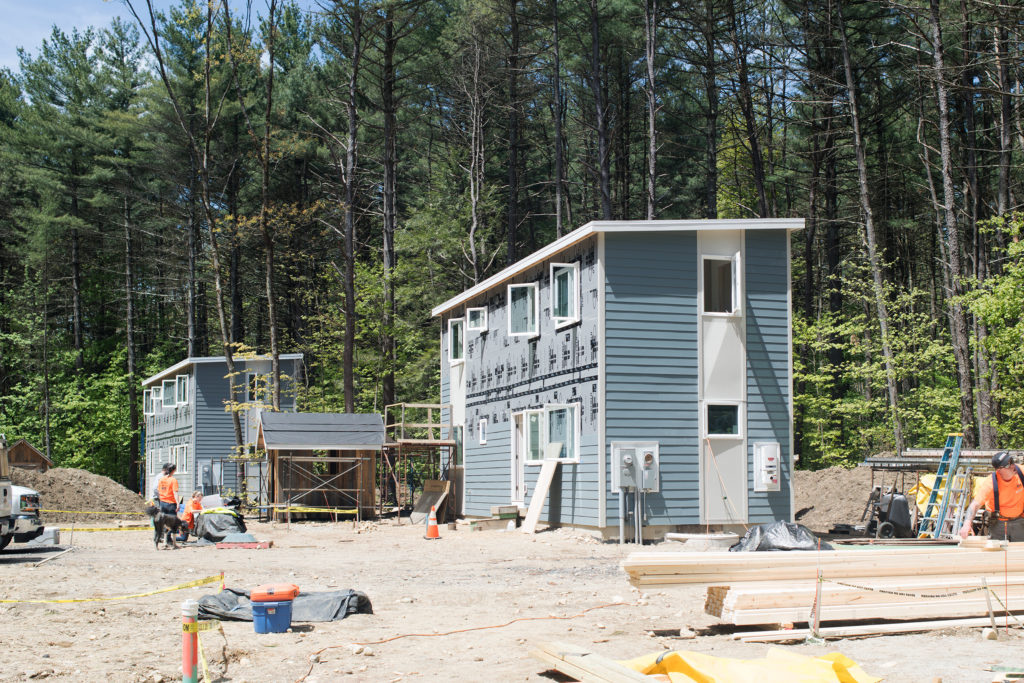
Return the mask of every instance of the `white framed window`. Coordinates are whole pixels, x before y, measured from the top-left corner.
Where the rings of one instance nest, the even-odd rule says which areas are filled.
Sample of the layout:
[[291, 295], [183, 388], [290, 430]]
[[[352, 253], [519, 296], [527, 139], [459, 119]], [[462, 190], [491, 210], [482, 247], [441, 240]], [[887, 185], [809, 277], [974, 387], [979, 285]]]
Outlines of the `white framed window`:
[[555, 320], [556, 326], [564, 325], [576, 322], [580, 319], [580, 299], [579, 266], [575, 263], [552, 263], [550, 267], [551, 285], [551, 317]]
[[143, 393], [143, 414], [146, 416], [152, 416], [154, 413], [152, 390], [146, 389]]
[[527, 463], [540, 463], [543, 459], [544, 442], [543, 437], [543, 410], [528, 410], [523, 412], [524, 420], [525, 459]]
[[150, 391], [150, 402], [151, 414], [155, 414], [162, 406], [162, 387], [153, 387]]
[[742, 407], [738, 402], [722, 401], [705, 401], [704, 408], [704, 422], [706, 435], [710, 438], [728, 438], [732, 439], [743, 438], [742, 419]]
[[487, 330], [487, 307], [475, 307], [467, 309], [467, 330], [471, 331], [482, 332]]
[[580, 413], [578, 404], [557, 404], [544, 406], [545, 457], [553, 454], [548, 447], [552, 444], [562, 444], [556, 456], [557, 460], [579, 461], [579, 417]]
[[177, 375], [175, 382], [175, 399], [176, 405], [184, 405], [188, 403], [188, 387], [189, 375]]
[[170, 379], [162, 381], [162, 403], [164, 408], [174, 408], [176, 404], [176, 399], [175, 395], [176, 389], [176, 379]]
[[528, 284], [513, 284], [508, 286], [508, 322], [509, 336], [537, 336], [539, 329], [539, 305], [536, 282]]
[[176, 452], [175, 453], [174, 461], [177, 467], [177, 472], [181, 474], [187, 474], [189, 470], [188, 465], [188, 445], [180, 445], [175, 448]]
[[702, 312], [709, 314], [738, 315], [741, 311], [741, 300], [740, 257], [738, 253], [730, 257], [709, 256], [702, 258], [703, 276]]
[[478, 422], [478, 441], [479, 445], [485, 445], [487, 442], [487, 438], [488, 418], [481, 418]]
[[464, 362], [466, 349], [465, 324], [465, 320], [461, 318], [454, 318], [449, 320], [448, 327], [449, 349], [448, 357], [450, 363], [454, 364]]
[[147, 462], [148, 466], [147, 470], [149, 475], [155, 474], [157, 470], [157, 453], [154, 449], [154, 451], [147, 451]]

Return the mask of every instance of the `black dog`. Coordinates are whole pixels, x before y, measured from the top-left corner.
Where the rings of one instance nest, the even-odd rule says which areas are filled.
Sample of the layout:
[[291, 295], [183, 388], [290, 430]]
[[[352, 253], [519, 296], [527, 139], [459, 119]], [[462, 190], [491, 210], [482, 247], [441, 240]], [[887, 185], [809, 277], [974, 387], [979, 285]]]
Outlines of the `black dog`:
[[186, 523], [175, 515], [163, 512], [157, 506], [148, 506], [146, 512], [153, 519], [154, 533], [154, 541], [156, 549], [159, 549], [159, 545], [162, 537], [166, 537], [170, 539], [170, 543], [175, 549], [179, 548], [175, 540], [175, 536], [181, 533]]

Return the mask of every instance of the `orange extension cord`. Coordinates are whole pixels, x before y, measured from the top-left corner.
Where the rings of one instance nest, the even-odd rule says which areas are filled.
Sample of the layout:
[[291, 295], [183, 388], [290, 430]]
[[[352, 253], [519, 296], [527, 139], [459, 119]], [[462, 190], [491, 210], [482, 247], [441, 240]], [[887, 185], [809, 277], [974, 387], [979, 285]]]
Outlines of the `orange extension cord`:
[[[402, 634], [376, 641], [354, 642], [349, 645], [375, 645], [409, 637], [437, 637], [482, 630], [502, 628], [518, 622], [540, 620], [562, 620], [575, 619], [595, 610], [618, 606], [631, 606], [635, 603], [617, 602], [597, 606], [586, 609], [574, 615], [533, 617], [520, 617], [501, 624], [464, 628], [441, 633], [414, 633]], [[311, 654], [310, 657], [320, 654], [327, 650], [347, 646], [345, 645], [329, 645]], [[307, 672], [294, 683], [302, 683], [312, 672], [315, 662], [311, 661]]]

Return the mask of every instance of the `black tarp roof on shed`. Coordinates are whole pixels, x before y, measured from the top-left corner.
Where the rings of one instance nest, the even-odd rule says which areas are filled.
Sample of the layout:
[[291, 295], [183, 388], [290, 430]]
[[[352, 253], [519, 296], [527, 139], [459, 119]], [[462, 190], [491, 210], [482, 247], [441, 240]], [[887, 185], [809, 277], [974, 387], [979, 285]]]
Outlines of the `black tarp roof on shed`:
[[382, 416], [377, 414], [323, 413], [286, 413], [262, 412], [260, 416], [260, 431], [263, 448], [267, 450], [287, 450], [294, 451], [317, 450], [381, 450], [385, 434]]

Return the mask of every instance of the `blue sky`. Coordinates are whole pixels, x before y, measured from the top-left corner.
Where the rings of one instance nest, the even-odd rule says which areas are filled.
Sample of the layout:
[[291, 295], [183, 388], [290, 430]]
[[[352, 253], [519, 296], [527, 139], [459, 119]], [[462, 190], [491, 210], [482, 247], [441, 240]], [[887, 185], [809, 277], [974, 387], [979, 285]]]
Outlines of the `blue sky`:
[[[0, 68], [8, 68], [16, 72], [19, 67], [17, 49], [23, 46], [31, 55], [36, 55], [43, 40], [50, 36], [54, 24], [68, 34], [74, 28], [84, 29], [89, 26], [100, 27], [107, 26], [115, 16], [120, 16], [129, 21], [133, 21], [128, 9], [121, 0], [0, 0]], [[159, 11], [177, 3], [170, 0], [154, 0], [154, 5]], [[252, 4], [254, 12], [265, 14], [266, 3], [256, 0]], [[145, 0], [132, 0], [137, 9], [144, 18]], [[303, 0], [298, 3], [301, 7], [313, 6], [312, 0]], [[231, 9], [245, 4], [233, 0]]]

